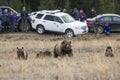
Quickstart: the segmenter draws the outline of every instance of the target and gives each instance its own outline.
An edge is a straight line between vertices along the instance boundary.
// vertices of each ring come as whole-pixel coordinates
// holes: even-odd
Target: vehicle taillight
[[[33,24],[35,21],[35,19],[32,19]]]
[[[93,23],[91,21],[87,21],[87,25],[91,25]]]

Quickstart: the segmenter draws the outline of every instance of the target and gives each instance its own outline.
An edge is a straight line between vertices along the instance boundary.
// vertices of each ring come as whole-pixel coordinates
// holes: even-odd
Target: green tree
[[[25,0],[23,0],[23,5],[27,8],[25,9],[29,12],[32,12],[31,7],[29,2],[27,5]]]
[[[41,10],[52,10],[56,9],[55,0],[40,0],[40,6],[38,6],[38,9]]]
[[[8,5],[13,8],[18,12],[21,12],[23,6],[25,6],[28,12],[31,12],[31,10],[32,12],[31,7],[29,2],[27,5],[25,0],[23,0],[23,2],[20,0],[9,0],[9,4]]]
[[[115,2],[116,8],[116,13],[120,15],[120,4],[116,3]]]
[[[115,5],[112,0],[99,0],[99,13],[103,13],[101,14],[106,13],[115,13],[116,7],[115,9]]]
[[[22,5],[23,7],[23,2],[22,4],[21,0],[9,0],[9,2],[8,6],[12,7],[13,8],[18,12],[22,11],[21,10]]]
[[[93,4],[94,0],[70,0],[70,5],[71,9],[78,8],[78,10],[83,9],[87,16],[89,16],[91,8],[95,6]]]
[[[26,4],[27,8],[28,13],[29,12],[32,12],[31,7],[29,2],[27,6]]]
[[[70,0],[66,0],[65,3],[65,8],[67,11],[68,12],[72,11],[70,9]]]

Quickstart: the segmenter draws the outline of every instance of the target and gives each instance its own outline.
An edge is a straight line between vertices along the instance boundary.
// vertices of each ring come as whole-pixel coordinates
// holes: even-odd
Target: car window
[[[112,20],[110,16],[107,16],[103,17],[99,19],[100,23],[111,22],[112,22]]]
[[[54,21],[56,22],[63,23],[61,19],[59,17],[55,16],[54,17]]]
[[[44,20],[54,21],[54,16],[48,15],[47,14],[44,18]]]
[[[41,19],[43,15],[44,14],[37,14],[36,18]]]
[[[112,21],[111,17],[106,16],[105,18],[104,16],[104,21],[107,22],[112,22]]]
[[[9,14],[10,14],[11,10],[9,8],[3,8],[3,12],[5,9],[7,9]]]
[[[113,17],[113,21],[116,22],[120,22],[120,17]]]
[[[11,10],[8,8],[2,8],[2,15],[5,9],[7,9],[9,14]]]
[[[100,22],[104,22],[104,17],[103,17],[99,19]]]

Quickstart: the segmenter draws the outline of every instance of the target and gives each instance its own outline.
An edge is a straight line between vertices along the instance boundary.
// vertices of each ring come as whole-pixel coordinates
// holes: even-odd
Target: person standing
[[[96,16],[97,15],[95,9],[93,8],[91,9],[91,13],[90,17],[92,18]]]
[[[79,20],[80,16],[80,14],[77,8],[74,8],[73,13],[73,17],[74,15],[75,20]]]
[[[26,7],[24,5],[21,12],[21,16],[20,27],[20,31],[25,32],[27,32],[30,28],[28,21],[29,16],[27,10],[26,12]]]
[[[94,28],[95,36],[97,36],[99,32],[98,29],[98,25],[99,27],[98,23],[98,19],[96,17],[94,24]]]
[[[27,13],[26,8],[24,5],[21,12],[21,18],[23,19],[27,19],[28,15],[28,11]]]
[[[86,15],[83,10],[80,10],[80,21],[82,22],[86,22]]]
[[[11,32],[15,30],[15,27],[16,15],[13,11],[11,11],[10,18],[10,30]]]
[[[8,29],[10,25],[10,18],[9,20],[10,17],[8,13],[8,9],[4,9],[3,11],[2,20],[2,26],[4,26],[5,31],[8,32]]]

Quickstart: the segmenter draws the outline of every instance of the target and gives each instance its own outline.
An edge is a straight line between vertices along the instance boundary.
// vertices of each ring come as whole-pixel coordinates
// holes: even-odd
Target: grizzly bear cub
[[[72,50],[71,41],[63,40],[65,41],[60,42],[62,43],[57,43],[54,48],[54,57],[57,58],[58,56],[62,57],[66,55],[70,56],[69,57],[73,56]]]
[[[112,47],[110,46],[109,45],[106,49],[105,56],[108,57],[114,57],[113,53],[112,52]]]
[[[52,53],[48,50],[44,51],[40,51],[40,52],[36,54],[36,58],[37,58],[41,56],[47,56],[51,57],[52,55]]]
[[[17,46],[17,56],[19,60],[20,58],[23,59],[27,59],[28,58],[28,54],[24,48],[25,47],[19,48]]]

